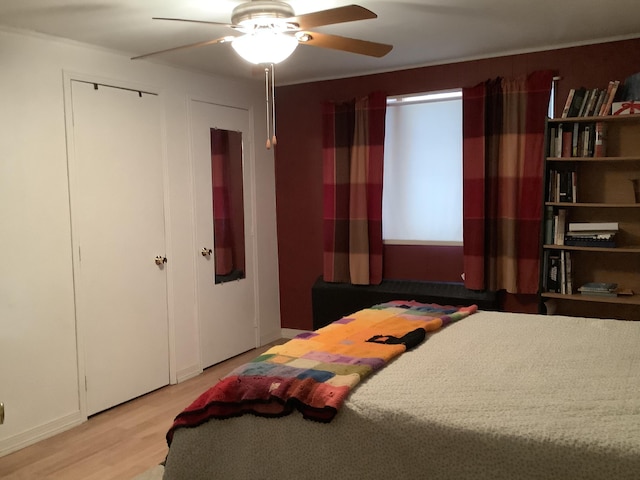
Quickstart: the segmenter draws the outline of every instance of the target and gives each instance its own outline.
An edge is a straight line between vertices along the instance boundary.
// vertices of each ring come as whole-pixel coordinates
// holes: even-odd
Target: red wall
[[[570,88],[582,86],[589,88],[606,86],[610,80],[622,80],[640,70],[640,39],[616,42],[420,68],[360,77],[279,87],[276,91],[278,138],[275,167],[280,280],[280,296],[282,328],[312,329],[311,286],[322,273],[322,197],[321,102],[327,100],[342,101],[378,90],[395,95],[472,86],[487,79],[502,76],[507,77],[530,73],[535,70],[550,69],[563,78],[558,83],[556,109],[561,108]],[[385,248],[384,278],[459,281],[462,270],[462,247],[390,246]],[[502,308],[513,311],[536,311],[536,299],[531,296],[503,296]]]

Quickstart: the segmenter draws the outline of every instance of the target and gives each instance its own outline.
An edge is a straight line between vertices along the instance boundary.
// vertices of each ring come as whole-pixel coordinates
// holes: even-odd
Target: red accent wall
[[[550,69],[562,77],[557,87],[556,110],[561,109],[570,88],[584,86],[588,88],[603,87],[611,80],[622,80],[640,70],[640,38],[623,41],[440,65],[359,77],[278,87],[276,91],[278,142],[275,153],[278,248],[279,254],[281,322],[283,328],[312,329],[311,286],[322,273],[322,177],[321,102],[327,100],[341,101],[366,95],[375,90],[385,91],[389,96],[472,86],[490,78],[528,74],[535,70]],[[387,246],[385,250],[384,278],[452,281],[459,281],[463,263],[461,247]],[[502,305],[505,310],[536,312],[536,296],[518,296],[502,295]]]

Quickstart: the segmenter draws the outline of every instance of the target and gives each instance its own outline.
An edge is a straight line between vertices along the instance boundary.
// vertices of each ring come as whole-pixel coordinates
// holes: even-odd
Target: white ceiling
[[[640,18],[637,0],[317,0],[289,0],[297,15],[355,3],[374,11],[379,18],[317,28],[319,32],[334,34],[395,45],[393,51],[382,59],[301,45],[291,57],[277,67],[277,84],[288,84],[358,75],[461,60],[598,42],[613,39],[640,37]],[[94,45],[133,56],[224,36],[231,31],[226,27],[189,23],[152,20],[152,16],[185,18],[230,23],[231,10],[243,0],[0,0],[0,26],[36,32]],[[218,44],[159,55],[141,61],[151,61],[188,69],[237,77],[256,77],[256,69],[237,56],[229,45]]]

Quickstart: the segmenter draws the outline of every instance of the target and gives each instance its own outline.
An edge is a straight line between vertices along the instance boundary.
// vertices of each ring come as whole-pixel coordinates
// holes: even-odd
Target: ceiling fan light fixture
[[[236,37],[231,45],[238,54],[244,59],[253,64],[276,64],[281,62],[290,56],[295,50],[298,44],[298,40],[294,37],[290,35],[286,35],[274,30],[267,28],[257,28],[257,29],[240,37]]]

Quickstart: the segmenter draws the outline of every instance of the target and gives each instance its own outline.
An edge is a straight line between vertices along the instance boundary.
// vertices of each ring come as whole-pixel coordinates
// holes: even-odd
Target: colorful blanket
[[[434,331],[476,312],[477,306],[455,307],[406,301],[393,301],[362,310],[315,331],[301,334],[284,344],[275,346],[245,365],[238,367],[205,392],[175,418],[173,425],[167,434],[167,441],[170,446],[176,428],[194,427],[212,419],[225,419],[249,413],[270,417],[286,416],[297,408],[306,419],[330,423],[350,392],[361,380],[390,362],[394,358],[424,340],[427,331]]]

